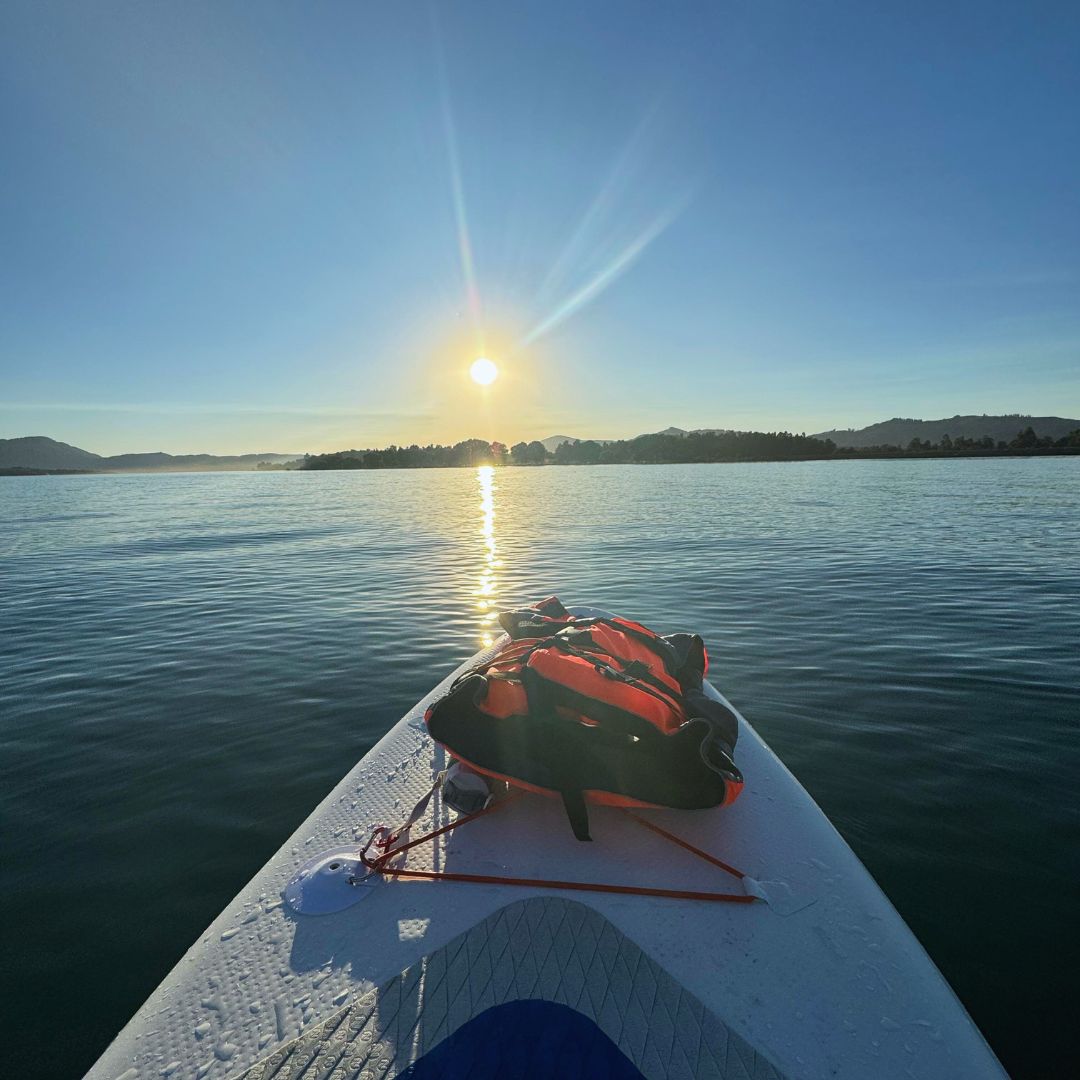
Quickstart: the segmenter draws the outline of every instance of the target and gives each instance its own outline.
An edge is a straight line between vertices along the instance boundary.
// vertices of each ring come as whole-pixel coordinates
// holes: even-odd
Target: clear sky
[[[1080,4],[978,3],[571,2],[323,3],[3,2],[0,12],[0,436],[46,434],[97,452],[286,452],[480,437],[627,436],[672,425],[815,431],[902,416],[930,418],[974,411],[1080,415]],[[486,392],[468,381],[468,364],[482,353],[498,362],[502,375]]]

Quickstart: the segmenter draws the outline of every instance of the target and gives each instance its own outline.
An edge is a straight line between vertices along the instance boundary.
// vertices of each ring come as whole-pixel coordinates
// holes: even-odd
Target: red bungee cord
[[[385,826],[377,827],[360,853],[360,860],[372,873],[393,878],[408,878],[608,893],[748,904],[758,899],[753,895],[673,889],[668,888],[464,873],[432,870],[411,870],[388,865],[395,857],[419,845],[497,810],[522,796],[522,790],[514,791],[508,796],[416,839],[394,847],[424,811],[435,786],[417,805],[407,822],[394,833]],[[746,876],[742,872],[652,822],[622,807],[622,812],[640,825],[741,880]],[[380,848],[381,853],[372,857],[368,854],[372,846]]]

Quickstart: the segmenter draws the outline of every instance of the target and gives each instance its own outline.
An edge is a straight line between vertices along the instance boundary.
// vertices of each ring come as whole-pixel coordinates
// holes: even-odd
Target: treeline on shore
[[[486,465],[652,464],[808,460],[895,457],[984,456],[1069,453],[1080,453],[1080,428],[1060,439],[1041,438],[1029,426],[1010,441],[943,436],[937,444],[915,438],[905,447],[887,445],[864,448],[838,447],[832,440],[785,432],[693,432],[686,435],[650,434],[628,440],[563,442],[551,453],[538,441],[508,445],[474,438],[449,446],[437,445],[400,447],[393,445],[385,449],[351,450],[306,457],[302,468],[308,470],[463,467]]]
[[[52,469],[17,466],[0,468],[0,476],[30,476],[53,475],[90,475],[94,470],[63,468],[56,468]]]

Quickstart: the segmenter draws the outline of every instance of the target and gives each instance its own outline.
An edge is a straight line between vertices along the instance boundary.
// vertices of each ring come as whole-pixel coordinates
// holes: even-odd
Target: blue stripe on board
[[[399,1075],[414,1080],[548,1080],[555,1076],[563,1080],[643,1080],[643,1076],[618,1047],[591,1019],[564,1005],[542,1000],[521,1000],[495,1006],[474,1017]]]

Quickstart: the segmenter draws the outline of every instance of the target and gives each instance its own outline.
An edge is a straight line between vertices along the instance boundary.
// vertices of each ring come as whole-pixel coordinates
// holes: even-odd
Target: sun
[[[475,383],[482,386],[490,385],[499,375],[498,369],[494,362],[487,358],[482,357],[475,360],[470,367],[470,376]]]

